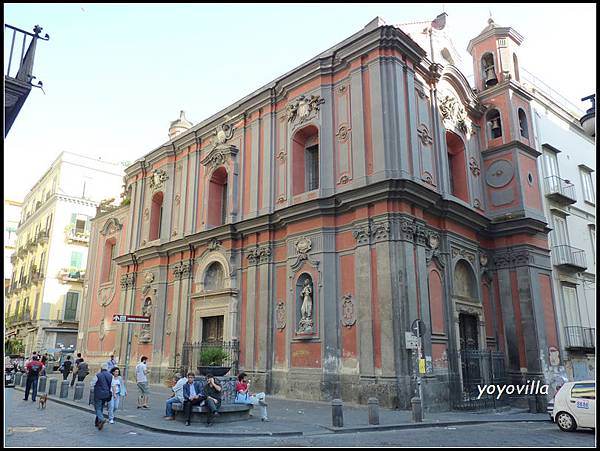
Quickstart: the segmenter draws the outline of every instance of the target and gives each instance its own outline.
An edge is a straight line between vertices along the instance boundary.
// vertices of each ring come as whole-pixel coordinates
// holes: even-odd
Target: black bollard
[[[18,371],[15,375],[15,386],[20,386],[21,384],[22,376],[23,378],[23,373],[19,372]]]
[[[338,399],[334,399],[332,402],[332,419],[333,427],[343,427],[343,405],[342,400]]]
[[[369,425],[379,425],[379,403],[377,398],[369,398],[368,401],[368,415]]]
[[[55,378],[50,378],[48,381],[49,388],[48,389],[48,395],[55,395],[56,393],[58,380]]]
[[[80,382],[76,382],[75,387],[74,393],[73,400],[80,400],[84,397],[83,396],[85,385],[86,384],[82,381]]]
[[[70,383],[68,380],[63,380],[61,383],[60,389],[60,393],[59,397],[62,398],[67,398],[68,396],[68,394]]]
[[[38,392],[45,392],[46,390],[47,376],[41,376],[39,377],[38,386]]]
[[[22,377],[21,383],[21,387],[26,387],[27,376],[28,375],[24,373]]]

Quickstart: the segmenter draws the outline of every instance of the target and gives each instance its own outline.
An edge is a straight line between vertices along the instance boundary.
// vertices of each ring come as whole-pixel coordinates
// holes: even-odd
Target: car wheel
[[[561,430],[567,432],[571,432],[575,430],[577,426],[574,418],[569,414],[565,412],[560,412],[556,417],[556,422]]]

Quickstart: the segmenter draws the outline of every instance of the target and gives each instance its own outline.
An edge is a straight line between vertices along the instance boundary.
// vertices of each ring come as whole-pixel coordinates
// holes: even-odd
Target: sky
[[[514,27],[524,38],[519,57],[519,65],[536,76],[583,110],[591,106],[580,99],[596,91],[596,4],[441,4],[217,4],[16,4],[4,3],[4,23],[29,31],[38,23],[51,40],[38,42],[32,74],[43,82],[44,92],[34,87],[4,142],[4,182],[5,198],[21,201],[63,150],[114,162],[135,161],[168,141],[168,127],[183,109],[189,122],[197,124],[355,33],[377,16],[392,24],[431,20],[443,11],[448,14],[447,23],[455,46],[461,53],[465,75],[472,75],[472,61],[466,50],[469,41],[483,30],[491,14],[497,25]]]

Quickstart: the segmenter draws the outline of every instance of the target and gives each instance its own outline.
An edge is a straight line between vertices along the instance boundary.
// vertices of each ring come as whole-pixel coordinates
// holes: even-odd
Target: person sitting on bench
[[[195,381],[195,375],[193,372],[189,372],[187,376],[187,383],[183,386],[184,408],[184,413],[187,415],[186,426],[189,426],[191,424],[191,420],[192,406],[197,405],[201,405],[202,401],[206,400],[206,396],[203,389],[201,381]]]

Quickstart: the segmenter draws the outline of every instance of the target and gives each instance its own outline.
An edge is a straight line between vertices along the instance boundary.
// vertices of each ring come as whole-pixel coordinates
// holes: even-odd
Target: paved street
[[[113,425],[107,424],[101,432],[93,426],[94,418],[93,414],[50,401],[46,410],[38,410],[35,403],[22,401],[23,392],[12,390],[12,409],[8,414],[7,421],[13,432],[5,440],[6,447],[50,447],[83,445],[107,447],[126,446],[190,447],[223,446],[267,447],[288,446],[332,446],[336,447],[363,446],[556,446],[593,447],[595,443],[594,431],[586,430],[570,433],[563,433],[554,425],[548,422],[512,423],[508,424],[492,423],[478,425],[339,434],[325,432],[308,434],[300,437],[245,437],[229,438],[188,436],[149,432],[143,429],[117,423]]]

